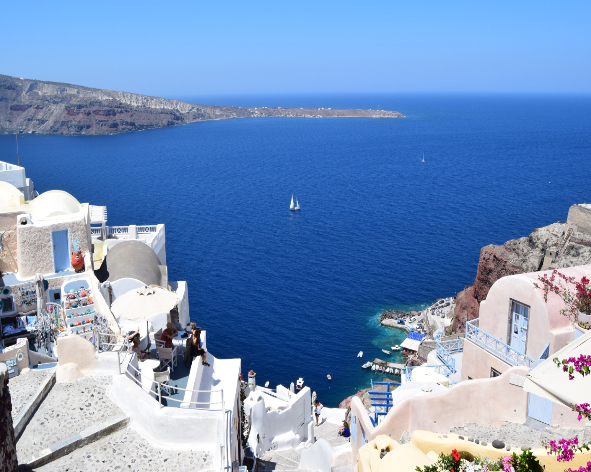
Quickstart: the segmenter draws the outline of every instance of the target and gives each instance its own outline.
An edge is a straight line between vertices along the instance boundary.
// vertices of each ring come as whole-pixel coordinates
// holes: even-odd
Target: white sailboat
[[[424,153],[423,152],[423,157],[422,161],[424,164],[425,160],[424,157]]]
[[[298,202],[296,197],[296,205],[294,205],[294,198],[292,193],[292,196],[290,206],[290,211],[293,211],[300,210],[299,202]]]

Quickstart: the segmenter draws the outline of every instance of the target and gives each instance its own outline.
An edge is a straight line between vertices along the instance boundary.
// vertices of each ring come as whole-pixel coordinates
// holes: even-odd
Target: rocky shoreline
[[[396,111],[380,110],[316,108],[250,108],[193,104],[179,101],[124,92],[92,88],[69,84],[25,79],[0,75],[0,134],[15,133],[31,133],[69,135],[83,135],[112,134],[175,126],[201,121],[243,118],[274,117],[293,118],[402,118],[402,114]]]

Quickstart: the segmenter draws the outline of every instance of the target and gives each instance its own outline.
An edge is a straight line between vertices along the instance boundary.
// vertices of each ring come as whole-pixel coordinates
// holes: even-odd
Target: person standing
[[[314,409],[316,424],[316,426],[319,426],[319,420],[322,408],[323,408],[323,406],[319,401],[317,397],[314,402]]]

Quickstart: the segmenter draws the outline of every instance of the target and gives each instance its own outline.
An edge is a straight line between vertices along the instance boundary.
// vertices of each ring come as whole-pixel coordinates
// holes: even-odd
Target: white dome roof
[[[14,186],[8,182],[0,181],[0,210],[4,211],[8,210],[10,206],[19,205],[21,202],[21,196],[24,203],[24,197],[22,193]]]
[[[80,213],[82,211],[82,207],[78,200],[68,193],[60,190],[52,190],[42,194],[30,202],[31,214],[32,219],[43,219]]]

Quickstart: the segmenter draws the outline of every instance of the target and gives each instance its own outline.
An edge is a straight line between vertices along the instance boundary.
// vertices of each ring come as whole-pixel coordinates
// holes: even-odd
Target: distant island
[[[299,118],[401,118],[402,114],[396,111],[319,108],[245,108],[194,104],[168,99],[68,84],[18,78],[0,74],[0,134],[19,133],[30,133],[68,135],[87,135],[110,134],[174,126],[200,121],[239,118],[272,117]]]

